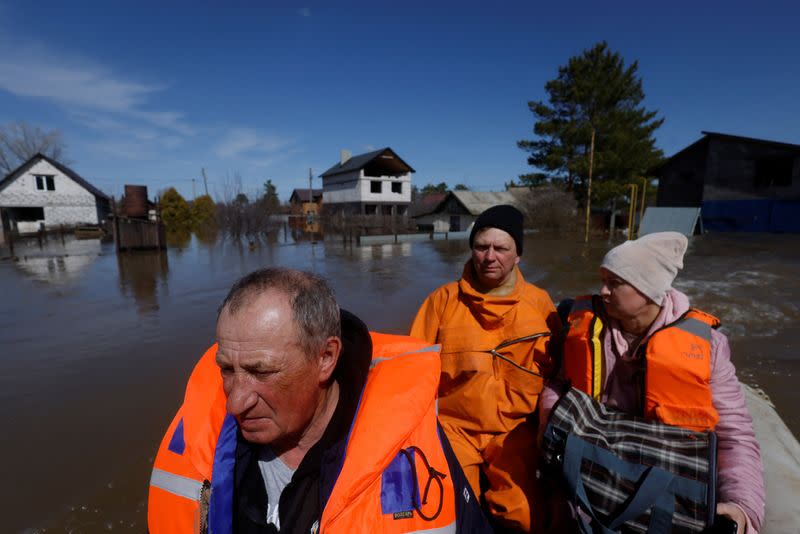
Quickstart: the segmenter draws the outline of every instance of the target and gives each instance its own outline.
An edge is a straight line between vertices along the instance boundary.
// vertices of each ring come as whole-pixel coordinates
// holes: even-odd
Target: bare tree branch
[[[20,121],[15,123],[10,123],[0,128],[0,175],[5,175],[36,154],[41,153],[53,159],[66,163],[63,159],[65,150],[65,144],[59,130],[44,131],[39,128]]]

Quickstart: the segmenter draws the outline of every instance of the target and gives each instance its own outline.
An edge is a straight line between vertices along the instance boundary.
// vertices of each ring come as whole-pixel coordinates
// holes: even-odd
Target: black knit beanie
[[[514,240],[516,247],[517,255],[521,255],[523,250],[523,215],[519,210],[510,205],[498,205],[490,208],[481,213],[476,220],[472,228],[469,238],[469,242],[470,248],[472,248],[475,235],[481,230],[485,228],[496,228],[507,232]]]

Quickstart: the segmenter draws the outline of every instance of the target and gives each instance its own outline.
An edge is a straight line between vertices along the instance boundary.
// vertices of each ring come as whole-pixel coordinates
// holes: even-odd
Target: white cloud
[[[157,153],[143,143],[120,140],[105,140],[103,141],[88,143],[87,147],[91,150],[101,153],[107,156],[112,156],[135,161],[152,159],[156,157]]]
[[[192,135],[193,129],[183,121],[183,115],[175,111],[152,110],[147,108],[148,100],[165,89],[164,85],[142,82],[115,75],[109,68],[92,62],[84,58],[72,57],[41,45],[21,46],[9,46],[9,42],[0,42],[0,89],[21,97],[38,98],[51,101],[73,111],[113,114],[138,120],[156,127],[174,131],[183,135]]]
[[[311,15],[311,10],[308,6],[303,8],[299,8],[297,12],[299,16],[304,17],[310,17]]]
[[[178,148],[183,144],[185,137],[171,132],[165,132],[157,128],[145,125],[138,125],[103,114],[77,111],[70,113],[71,118],[84,126],[101,133],[103,138],[90,143],[90,147],[96,151],[133,160],[153,158],[160,150]]]
[[[266,157],[288,147],[292,144],[291,140],[270,134],[265,134],[251,128],[234,128],[228,132],[215,148],[215,153],[221,158],[235,158],[245,156],[255,157],[262,161],[266,161],[272,159]]]

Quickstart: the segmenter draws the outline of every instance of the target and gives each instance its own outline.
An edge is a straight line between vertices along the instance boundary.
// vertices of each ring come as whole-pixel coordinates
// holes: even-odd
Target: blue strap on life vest
[[[177,454],[182,455],[185,449],[184,428],[183,418],[181,418],[171,438],[168,446],[168,450]]]
[[[223,422],[215,452],[212,470],[211,493],[209,504],[208,518],[209,532],[216,534],[232,534],[234,479],[235,456],[237,441],[237,425],[234,417],[227,413]]]

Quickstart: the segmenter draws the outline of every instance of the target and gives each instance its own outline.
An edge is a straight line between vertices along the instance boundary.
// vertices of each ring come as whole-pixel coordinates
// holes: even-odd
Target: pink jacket
[[[712,402],[719,415],[719,422],[715,430],[718,437],[718,502],[731,502],[741,506],[750,521],[748,532],[761,529],[764,517],[765,491],[760,449],[753,430],[752,419],[746,407],[744,391],[736,376],[727,337],[715,329],[712,333],[712,371],[710,383],[712,392]],[[611,320],[603,340],[606,359],[605,385],[602,400],[605,404],[630,413],[641,413],[641,396],[634,385],[639,382],[631,378],[637,367],[631,357],[637,347],[632,351],[617,322]],[[672,288],[666,295],[661,311],[647,334],[646,339],[657,329],[676,320],[690,308],[688,296]],[[555,403],[559,397],[557,384],[546,386],[539,400],[541,429],[543,428]]]

